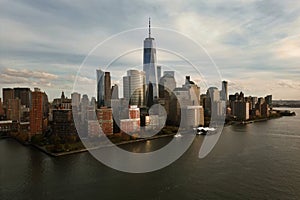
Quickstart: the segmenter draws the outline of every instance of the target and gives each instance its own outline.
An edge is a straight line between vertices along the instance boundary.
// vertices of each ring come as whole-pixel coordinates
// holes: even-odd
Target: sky
[[[122,76],[126,74],[126,70],[133,68],[141,69],[143,40],[147,35],[148,18],[151,17],[152,35],[156,39],[158,63],[163,66],[163,70],[175,70],[177,86],[183,85],[184,75],[191,75],[191,79],[201,86],[201,93],[205,93],[207,88],[211,86],[219,86],[222,79],[229,82],[229,93],[233,93],[243,91],[246,95],[259,96],[273,95],[273,99],[300,99],[300,1],[288,0],[284,1],[266,0],[212,0],[208,1],[194,0],[185,1],[173,0],[158,0],[146,1],[142,0],[118,1],[89,0],[85,1],[72,0],[52,1],[38,1],[34,0],[20,1],[0,0],[0,87],[39,87],[48,94],[50,100],[60,96],[62,90],[68,97],[74,91],[95,96],[96,77],[95,73],[96,69],[101,68],[111,70],[112,82],[122,86]]]

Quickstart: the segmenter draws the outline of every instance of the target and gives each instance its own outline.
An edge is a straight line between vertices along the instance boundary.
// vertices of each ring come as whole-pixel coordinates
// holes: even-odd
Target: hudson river
[[[298,114],[294,117],[284,117],[277,119],[245,125],[225,127],[217,144],[211,153],[204,159],[197,158],[199,150],[204,136],[197,136],[188,151],[179,159],[169,166],[158,171],[144,174],[130,174],[116,171],[105,166],[93,158],[88,152],[55,158],[48,156],[32,147],[26,147],[11,139],[0,139],[0,199],[73,199],[143,199],[228,199],[300,199],[300,109],[290,108]],[[147,149],[165,145],[171,138],[162,138],[147,142]],[[127,144],[124,148],[133,150],[145,148],[146,143]]]

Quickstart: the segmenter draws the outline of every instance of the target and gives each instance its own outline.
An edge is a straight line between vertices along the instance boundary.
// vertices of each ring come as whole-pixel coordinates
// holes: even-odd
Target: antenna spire
[[[151,38],[151,18],[149,16],[149,38]]]

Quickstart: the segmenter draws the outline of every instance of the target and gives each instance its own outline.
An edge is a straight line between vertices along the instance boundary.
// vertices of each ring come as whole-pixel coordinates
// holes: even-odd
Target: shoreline
[[[81,153],[86,152],[92,150],[97,150],[103,148],[107,148],[115,146],[121,146],[123,145],[135,143],[142,142],[150,140],[153,140],[161,138],[170,137],[175,135],[177,134],[173,133],[171,134],[165,135],[161,135],[155,136],[148,138],[143,138],[134,140],[124,141],[114,144],[103,144],[103,145],[90,148],[87,149],[87,148],[71,151],[62,152],[58,153],[53,153],[48,151],[44,148],[40,146],[33,144],[28,144],[48,155],[52,157],[57,157],[69,155]]]
[[[55,153],[48,151],[47,151],[45,147],[34,144],[27,142],[21,141],[14,137],[8,135],[0,137],[0,139],[4,139],[11,138],[15,140],[25,146],[30,146],[52,157],[57,157],[75,154],[86,152],[92,150],[97,150],[103,148],[108,148],[114,146],[119,146],[123,145],[136,143],[140,142],[144,142],[149,140],[153,140],[166,137],[172,137],[178,133],[173,133],[171,134],[163,135],[159,135],[148,138],[143,138],[119,142],[115,144],[111,142],[112,143],[106,144],[102,144],[102,145],[90,148],[86,148],[77,150]],[[231,121],[228,123],[224,123],[224,126],[239,125],[245,125],[258,122],[262,122],[283,117],[284,116],[279,116],[277,117],[272,117],[260,119],[256,119],[247,121]]]

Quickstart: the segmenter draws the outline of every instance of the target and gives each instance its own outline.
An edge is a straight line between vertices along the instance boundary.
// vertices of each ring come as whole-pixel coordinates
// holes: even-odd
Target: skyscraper
[[[222,81],[222,85],[221,96],[221,100],[226,101],[228,100],[228,82],[226,81]]]
[[[117,84],[114,84],[111,89],[111,96],[112,94],[111,98],[114,99],[119,99],[119,93],[118,89],[119,91],[118,86]]]
[[[31,93],[30,88],[15,88],[13,89],[14,91],[14,98],[19,98],[21,102],[21,105],[23,105],[27,107],[28,108],[30,107],[31,99]]]
[[[80,102],[81,94],[80,94],[76,92],[75,92],[71,94],[72,104],[72,106],[76,106],[78,108],[80,104]]]
[[[146,85],[148,86],[150,82],[153,86],[153,98],[156,97],[158,97],[158,82],[157,78],[158,78],[157,74],[157,70],[156,61],[157,63],[156,54],[156,47],[155,43],[154,38],[151,37],[151,30],[150,17],[149,20],[149,34],[148,38],[145,38],[144,42],[144,46],[143,65],[143,70],[146,74]]]
[[[100,70],[96,70],[97,74],[97,106],[99,107],[104,106],[104,93],[105,95],[104,88],[104,76],[105,72],[99,69]]]
[[[104,105],[108,107],[112,106],[111,105],[111,81],[110,72],[105,72],[104,83]]]
[[[43,92],[41,92],[39,88],[34,88],[34,90],[31,95],[31,100],[30,119],[30,131],[31,135],[40,134],[41,134],[46,127],[47,123],[46,124],[47,118],[47,112],[48,114],[47,108],[48,100],[47,95]]]
[[[7,111],[7,119],[17,121],[19,122],[20,121],[21,113],[21,100],[18,98],[14,99],[10,99],[8,100]]]
[[[133,70],[128,70],[127,72],[127,76],[123,77],[123,86],[124,98],[128,99],[130,103],[130,105],[136,105],[140,106],[144,105],[145,87],[145,74],[143,71]]]
[[[110,107],[111,105],[110,100],[111,102],[111,81],[110,72],[105,72],[99,69],[100,70],[96,70],[97,74],[97,105],[99,108],[103,106],[107,106]]]

